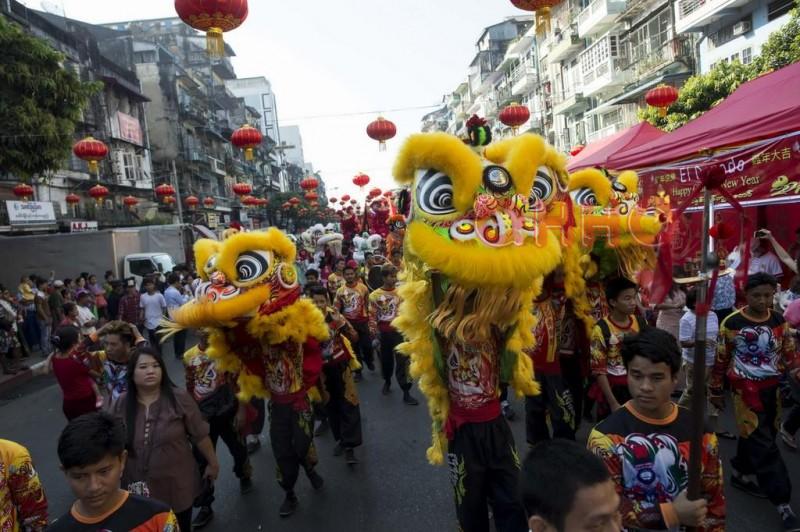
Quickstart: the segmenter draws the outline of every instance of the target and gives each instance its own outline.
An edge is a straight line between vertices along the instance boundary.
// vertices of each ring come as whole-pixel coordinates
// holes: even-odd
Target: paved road
[[[297,491],[300,498],[300,509],[290,519],[280,519],[276,513],[283,496],[274,479],[274,463],[267,440],[260,451],[253,456],[256,489],[243,497],[239,494],[230,456],[222,443],[219,453],[222,467],[215,506],[216,518],[205,530],[212,531],[242,530],[358,532],[362,531],[401,532],[456,530],[447,469],[429,466],[423,455],[429,441],[430,427],[425,406],[410,407],[403,404],[398,391],[387,397],[381,395],[379,375],[366,373],[366,378],[360,385],[365,445],[356,451],[361,463],[354,468],[348,467],[342,459],[331,456],[334,443],[329,433],[317,439],[320,458],[319,470],[327,482],[322,492],[314,492],[302,474]],[[43,377],[30,383],[10,396],[0,397],[0,437],[20,442],[30,449],[46,489],[54,518],[68,509],[72,499],[59,470],[56,455],[56,439],[65,422],[61,410],[61,394],[51,377]],[[728,488],[728,531],[743,532],[780,530],[780,521],[768,501],[756,499]],[[791,474],[800,484],[800,460],[795,454],[784,452]],[[171,376],[176,382],[182,382],[182,371],[177,361],[168,355]],[[524,442],[524,423],[519,418],[511,423],[518,443]],[[722,452],[727,459],[735,452],[735,442],[722,441]],[[800,495],[793,498],[794,507],[800,511]],[[587,427],[583,426],[580,435],[585,439]]]

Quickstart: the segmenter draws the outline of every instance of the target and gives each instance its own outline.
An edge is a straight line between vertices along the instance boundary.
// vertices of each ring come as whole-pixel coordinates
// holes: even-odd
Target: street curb
[[[11,392],[15,389],[35,378],[37,371],[42,367],[47,364],[47,360],[43,360],[34,364],[27,369],[9,377],[7,379],[0,381],[0,395],[4,395]]]

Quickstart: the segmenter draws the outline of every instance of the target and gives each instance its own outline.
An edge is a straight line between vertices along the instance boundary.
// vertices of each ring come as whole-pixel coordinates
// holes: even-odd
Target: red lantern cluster
[[[180,18],[188,25],[195,29],[206,32],[207,42],[207,49],[210,55],[217,57],[224,57],[225,53],[223,37],[223,33],[235,29],[241,25],[248,16],[248,5],[247,0],[175,0],[175,9]]]
[[[357,186],[363,189],[363,187],[367,185],[370,181],[370,177],[364,173],[360,173],[353,177],[352,182]]]
[[[106,144],[101,141],[89,136],[76,143],[73,147],[73,153],[79,158],[88,162],[90,174],[97,174],[99,170],[99,162],[108,156],[109,150]]]
[[[232,190],[237,196],[241,197],[246,196],[252,193],[252,187],[249,183],[244,183],[238,182],[240,183],[236,183],[232,186]]]
[[[32,197],[34,193],[34,189],[26,183],[20,183],[13,188],[13,192],[16,197],[20,198],[24,201],[28,201]]]
[[[526,123],[530,117],[530,111],[527,106],[520,105],[516,103],[512,103],[500,111],[499,116],[500,121],[507,126],[511,127],[513,133],[516,135],[519,127]]]
[[[648,104],[659,109],[659,113],[662,117],[666,116],[667,108],[673,104],[678,99],[679,93],[676,88],[668,85],[661,85],[648,91],[645,96],[645,99]]]
[[[203,204],[205,207],[210,208],[214,206],[215,202],[214,198],[208,196],[203,199]]]
[[[309,191],[317,189],[319,183],[317,179],[313,177],[308,177],[303,179],[300,183],[300,187],[304,190]]]
[[[397,130],[394,123],[379,116],[376,120],[370,123],[366,128],[366,132],[369,137],[379,142],[379,151],[386,151],[386,141],[392,139],[396,134]]]
[[[105,198],[109,195],[109,189],[103,185],[97,184],[89,189],[89,196],[95,200],[99,206]]]
[[[254,149],[260,146],[263,140],[263,136],[257,128],[246,124],[232,133],[231,139],[231,143],[238,148],[244,150],[245,154],[245,159],[250,162],[254,157]]]

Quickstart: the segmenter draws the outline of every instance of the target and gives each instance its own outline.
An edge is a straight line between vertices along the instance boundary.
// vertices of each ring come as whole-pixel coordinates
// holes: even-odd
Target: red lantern
[[[393,198],[393,192],[390,190],[388,190],[383,193],[383,196],[390,199]]]
[[[346,202],[350,200],[351,198],[351,196],[346,194],[342,196],[341,200],[342,202]]]
[[[130,195],[129,195],[123,198],[123,204],[127,207],[132,211],[138,205],[139,201],[137,198]]]
[[[163,200],[166,205],[173,205],[176,203],[176,199],[175,196],[172,196],[171,195],[164,197],[164,200]]]
[[[268,206],[269,201],[267,198],[258,198],[258,206],[265,207],[267,204]]]
[[[394,123],[379,116],[376,120],[370,123],[366,128],[366,132],[369,137],[379,142],[379,151],[386,151],[386,141],[389,140],[395,136],[397,131]]]
[[[333,204],[337,203],[337,198],[333,197],[332,197],[328,199],[331,204]]]
[[[166,198],[175,195],[175,190],[173,186],[165,183],[156,187],[155,190],[156,195],[164,201],[164,203],[167,203]]]
[[[296,197],[293,197],[288,200],[288,201],[291,205],[296,207],[298,205],[302,202],[301,201],[300,199]]]
[[[20,183],[13,188],[13,192],[16,197],[20,198],[24,201],[28,201],[32,197],[34,193],[34,189],[29,185],[25,183]]]
[[[248,16],[248,7],[247,0],[175,0],[175,9],[180,18],[188,25],[195,29],[206,32],[208,54],[217,57],[224,57],[225,53],[223,36],[224,32],[233,30],[240,26]]]
[[[81,198],[77,194],[71,193],[65,197],[66,204],[71,205],[76,205],[81,202]]]
[[[205,207],[210,208],[214,206],[215,202],[214,198],[208,196],[203,199],[203,204]]]
[[[304,190],[308,191],[317,189],[319,183],[317,179],[313,177],[307,177],[300,182],[300,187]]]
[[[370,181],[370,177],[363,173],[359,173],[353,178],[352,182],[357,186],[363,189],[363,187],[367,185]]]
[[[308,192],[304,195],[304,196],[307,201],[314,201],[318,200],[319,196],[316,192],[312,191]]]
[[[370,190],[369,195],[370,198],[374,198],[380,196],[382,192],[381,189],[377,188],[372,188],[374,189]]]
[[[358,204],[357,200],[353,199],[349,201],[351,205],[356,205]]]
[[[570,150],[570,155],[573,156],[577,156],[585,147],[585,146],[581,144],[577,144],[579,145],[573,146]]]
[[[258,201],[255,197],[248,195],[241,198],[241,203],[247,207],[254,207],[258,205]]]
[[[530,111],[527,106],[520,105],[516,103],[512,103],[499,112],[499,118],[502,123],[510,127],[511,127],[513,134],[517,135],[518,128],[529,120],[530,116]]]
[[[186,197],[184,201],[187,206],[191,209],[193,210],[199,205],[200,201],[196,196],[192,195]]]
[[[288,201],[286,202],[284,202],[281,207],[282,207],[283,210],[287,210],[291,208],[292,206]]]
[[[88,162],[90,174],[97,174],[99,170],[99,161],[103,160],[108,155],[109,151],[107,145],[101,141],[89,136],[73,145],[73,151],[74,154],[81,159]]]
[[[678,99],[679,93],[676,88],[668,85],[661,85],[648,91],[645,96],[646,102],[651,106],[659,108],[659,115],[663,117],[666,116],[667,108],[673,104]]]
[[[232,190],[236,195],[242,197],[251,194],[252,190],[252,186],[247,183],[236,183],[232,186]]]
[[[254,157],[253,153],[255,148],[259,147],[263,140],[263,136],[257,128],[246,124],[232,133],[231,139],[231,143],[238,148],[244,150],[246,160],[251,161]]]
[[[99,206],[105,198],[109,195],[109,191],[107,187],[97,184],[89,189],[89,196],[95,200]]]

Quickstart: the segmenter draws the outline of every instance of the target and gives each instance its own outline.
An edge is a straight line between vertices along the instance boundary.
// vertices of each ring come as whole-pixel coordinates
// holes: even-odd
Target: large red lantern
[[[224,57],[225,53],[223,36],[224,32],[233,30],[240,26],[248,16],[248,5],[247,0],[175,0],[175,9],[181,19],[188,25],[195,29],[206,32],[208,54],[217,57]]]
[[[203,204],[206,208],[210,208],[214,206],[215,202],[214,198],[208,196],[203,199]]]
[[[676,88],[668,85],[661,85],[648,91],[645,96],[646,102],[651,106],[659,108],[659,113],[663,118],[667,113],[667,108],[673,104],[678,99],[679,93]]]
[[[300,184],[300,188],[307,191],[314,190],[318,188],[319,183],[317,179],[313,177],[308,177],[301,180]]]
[[[166,183],[163,183],[155,188],[155,194],[165,202],[163,203],[167,203],[166,198],[175,195],[175,190],[173,186]]]
[[[103,160],[108,155],[109,151],[107,145],[101,141],[89,136],[73,145],[73,151],[74,154],[81,159],[88,162],[90,174],[97,174],[99,170],[99,161]]]
[[[395,136],[397,131],[394,123],[379,116],[376,120],[370,123],[366,128],[366,132],[369,137],[379,142],[379,151],[386,151],[386,141],[389,140]]]
[[[232,187],[232,191],[238,196],[240,197],[248,195],[252,193],[252,186],[247,183],[238,182],[240,183],[235,183]]]
[[[109,189],[103,185],[97,184],[89,189],[89,196],[93,198],[99,206],[105,198],[109,195]]]
[[[517,135],[518,128],[529,120],[530,116],[530,111],[527,106],[520,105],[516,103],[512,103],[500,111],[499,116],[500,121],[507,126],[511,127],[513,134]]]
[[[67,204],[71,206],[76,205],[80,203],[81,199],[77,194],[71,193],[65,197],[65,201]]]
[[[352,182],[357,186],[363,189],[363,187],[367,185],[370,181],[370,177],[364,173],[360,173],[353,177]]]
[[[123,198],[123,203],[129,210],[133,211],[136,206],[138,205],[139,201],[137,198],[130,195],[127,196]]]
[[[304,196],[307,201],[312,202],[318,200],[319,196],[315,191],[310,191],[304,194]]]
[[[231,143],[238,148],[244,150],[245,154],[245,159],[250,162],[254,157],[254,149],[260,146],[263,140],[263,134],[256,128],[247,124],[233,132],[231,139]]]
[[[26,183],[20,183],[13,188],[14,195],[24,201],[28,201],[34,194],[34,190],[31,186]]]
[[[191,209],[193,210],[199,205],[200,201],[196,196],[192,195],[186,197],[184,201],[187,206]]]

